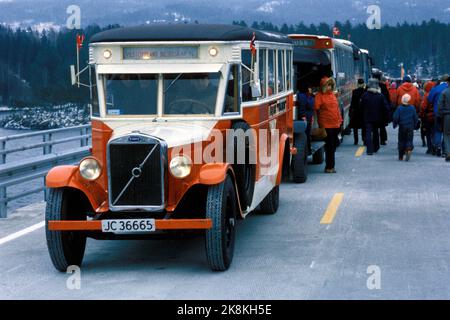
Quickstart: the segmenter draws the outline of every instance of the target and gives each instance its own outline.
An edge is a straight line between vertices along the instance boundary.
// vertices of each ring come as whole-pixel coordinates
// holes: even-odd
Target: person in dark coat
[[[365,135],[364,116],[363,111],[360,105],[360,101],[362,96],[366,90],[366,86],[363,79],[358,79],[358,88],[353,91],[351,104],[349,112],[350,114],[350,127],[353,128],[354,138],[354,145],[358,145],[359,141],[359,128],[362,132],[362,139],[365,145]]]
[[[382,74],[382,72],[378,72],[374,74],[374,78],[378,80],[379,82],[379,86],[382,94],[385,98],[390,107],[391,104],[390,97],[390,94],[388,88],[387,88],[385,79]],[[387,127],[390,121],[390,116],[388,116],[392,113],[390,112],[386,115],[386,119],[384,121],[384,125],[379,127],[380,133],[381,146],[382,145],[386,145],[388,139],[386,127]]]
[[[314,113],[314,107],[315,101],[312,93],[312,89],[302,83],[299,88],[297,95],[297,105],[298,109],[297,116],[298,120],[306,120],[307,124],[306,135],[307,135],[308,153],[311,154],[311,130],[313,121]]]
[[[395,129],[399,125],[398,142],[399,160],[403,161],[404,156],[406,155],[406,161],[409,161],[414,147],[413,141],[414,137],[414,132],[416,125],[418,121],[418,117],[415,106],[411,105],[412,97],[408,94],[404,94],[402,97],[402,106],[399,106],[393,116],[393,124]]]
[[[364,111],[364,120],[366,132],[367,155],[372,155],[380,150],[379,129],[385,126],[385,122],[390,108],[388,103],[381,91],[379,84],[379,80],[373,78],[369,80],[367,92],[362,95],[361,102],[361,106]]]

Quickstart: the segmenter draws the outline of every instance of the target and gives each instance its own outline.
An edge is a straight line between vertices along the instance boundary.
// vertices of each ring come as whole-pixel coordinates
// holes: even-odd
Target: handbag
[[[422,121],[418,120],[415,126],[415,130],[419,130],[421,127],[421,122]]]
[[[325,128],[323,128],[319,127],[318,118],[318,116],[316,112],[315,112],[314,116],[314,120],[312,126],[311,133],[311,137],[313,141],[322,141],[326,139],[327,137],[327,133]]]
[[[315,141],[322,141],[326,139],[327,137],[327,133],[325,128],[313,128],[311,132],[311,136],[314,142]]]

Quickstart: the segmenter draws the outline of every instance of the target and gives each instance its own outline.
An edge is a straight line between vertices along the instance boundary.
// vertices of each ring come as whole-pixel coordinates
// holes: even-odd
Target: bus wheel
[[[279,186],[276,186],[266,197],[261,203],[260,206],[261,212],[264,214],[274,214],[277,212],[279,205]]]
[[[319,165],[323,164],[325,159],[324,154],[324,147],[322,147],[314,153],[313,158],[313,164],[318,165]]]
[[[235,138],[234,145],[234,168],[236,180],[239,192],[239,195],[242,207],[244,210],[251,205],[253,198],[256,176],[256,164],[250,164],[250,152],[251,148],[249,139],[246,135],[245,140],[245,164],[238,163],[238,153],[239,149],[238,147],[238,143]],[[241,130],[245,133],[251,129],[247,123],[243,122],[238,122],[233,125],[233,130]]]
[[[237,209],[236,205],[237,201],[234,185],[229,175],[225,181],[218,185],[209,187],[207,196],[206,217],[212,220],[213,228],[206,231],[206,253],[208,262],[212,271],[226,271],[231,264],[234,254],[236,218],[236,213]]]
[[[297,150],[297,154],[293,156],[292,163],[293,177],[294,183],[305,183],[307,180],[307,166],[308,162],[307,151],[307,139],[305,134],[296,135],[294,144]]]
[[[84,255],[86,243],[86,235],[79,232],[59,231],[50,231],[48,228],[48,221],[55,221],[80,220],[86,220],[86,212],[83,213],[83,206],[78,205],[80,198],[77,192],[67,189],[50,189],[47,202],[46,211],[46,233],[47,245],[51,260],[55,268],[62,272],[66,272],[68,267],[72,265],[81,266]]]

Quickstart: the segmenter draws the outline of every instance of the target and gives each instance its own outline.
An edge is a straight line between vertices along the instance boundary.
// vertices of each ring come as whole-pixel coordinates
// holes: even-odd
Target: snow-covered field
[[[19,109],[15,109],[8,115],[2,119],[0,118],[0,128],[12,130],[23,130],[27,129],[38,130],[42,130],[59,128],[75,126],[89,123],[89,107],[72,104],[66,104],[66,105],[47,107],[42,107]]]

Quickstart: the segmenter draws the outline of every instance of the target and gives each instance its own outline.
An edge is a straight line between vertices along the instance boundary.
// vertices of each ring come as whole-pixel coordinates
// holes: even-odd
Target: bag
[[[312,126],[311,133],[311,137],[313,141],[321,141],[325,140],[327,136],[326,129],[324,128],[320,128],[319,125],[318,120],[318,116],[316,112],[314,114],[314,120]]]
[[[313,128],[311,132],[311,136],[313,141],[322,141],[326,139],[327,137],[327,133],[325,128]]]
[[[422,121],[418,120],[415,126],[415,130],[419,130],[421,127],[421,122]]]

